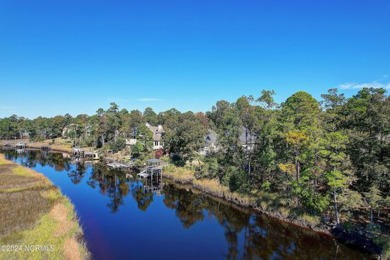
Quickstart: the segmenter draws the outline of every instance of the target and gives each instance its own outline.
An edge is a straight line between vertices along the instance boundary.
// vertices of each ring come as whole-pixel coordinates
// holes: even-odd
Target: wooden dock
[[[157,178],[162,179],[162,171],[163,163],[161,160],[157,159],[152,159],[148,160],[148,166],[141,171],[141,172],[137,174],[138,177],[143,179],[151,177],[153,179],[154,176],[157,176]]]
[[[26,144],[22,142],[19,142],[15,144],[15,148],[18,149],[25,149],[26,148]]]
[[[116,162],[111,162],[113,163],[108,163],[107,166],[111,169],[123,170],[124,169],[129,169],[134,166],[132,165],[134,164],[127,164]]]

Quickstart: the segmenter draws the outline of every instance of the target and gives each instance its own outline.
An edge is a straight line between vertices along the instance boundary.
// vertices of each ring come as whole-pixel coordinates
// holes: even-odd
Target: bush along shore
[[[79,224],[73,205],[45,176],[30,169],[23,167],[4,159],[4,155],[0,155],[0,259],[90,259],[90,254],[83,239],[83,232]]]
[[[389,242],[386,235],[381,233],[373,227],[371,229],[364,229],[357,227],[348,227],[338,226],[333,223],[329,223],[327,219],[301,212],[297,210],[290,209],[279,200],[276,194],[259,193],[247,194],[242,194],[235,192],[231,192],[229,188],[219,183],[214,179],[197,179],[194,171],[181,167],[177,167],[171,164],[164,167],[164,172],[163,177],[169,179],[175,183],[188,185],[212,197],[224,200],[240,207],[253,209],[254,211],[268,216],[303,228],[307,228],[319,233],[325,234],[350,247],[368,254],[377,259],[390,259],[386,252],[386,247]]]

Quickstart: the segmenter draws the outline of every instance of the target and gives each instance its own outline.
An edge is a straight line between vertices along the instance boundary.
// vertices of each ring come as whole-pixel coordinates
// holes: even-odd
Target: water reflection
[[[150,190],[145,188],[143,183],[140,181],[136,181],[131,183],[132,196],[135,200],[137,203],[137,207],[142,211],[146,211],[153,201],[154,193]]]
[[[237,209],[224,202],[215,200],[189,190],[177,188],[174,184],[164,186],[163,192],[165,196],[164,203],[167,207],[173,209],[185,228],[191,228],[196,222],[205,220],[205,216],[213,216],[224,229],[225,238],[228,246],[227,252],[225,255],[227,259],[235,259],[239,258],[248,259],[318,259],[338,258],[343,259],[355,259],[356,256],[360,259],[365,257],[357,253],[352,255],[349,249],[339,245],[334,241],[327,237],[316,234],[308,230],[299,229],[286,223],[280,222],[264,216],[253,214],[249,211]],[[241,247],[240,239],[244,239]]]
[[[75,168],[70,170],[68,173],[68,175],[73,184],[79,184],[82,180],[84,177],[86,173],[86,167],[85,163],[81,162],[79,163],[77,163]]]
[[[97,163],[92,165],[92,170],[87,183],[90,187],[94,189],[98,187],[101,194],[109,198],[109,202],[107,206],[111,211],[112,213],[116,213],[119,209],[124,203],[123,201],[125,197],[129,194],[130,188],[129,184],[126,179],[124,174],[109,170],[108,168],[101,164]]]
[[[29,168],[33,168],[37,166],[37,164],[44,166],[49,166],[53,168],[57,171],[70,171],[71,167],[71,160],[69,156],[65,156],[60,153],[52,153],[47,151],[31,150],[22,149],[18,150],[10,149],[6,149],[8,150],[3,150],[6,159],[14,161],[18,161],[18,163]]]
[[[124,221],[128,221],[129,217],[134,215],[134,210],[144,213],[150,213],[162,226],[178,220],[181,225],[181,231],[177,231],[176,241],[172,241],[172,252],[181,243],[183,231],[193,232],[198,223],[205,223],[222,230],[222,242],[208,241],[208,243],[214,243],[222,252],[211,257],[213,252],[203,247],[198,248],[201,258],[251,259],[363,259],[367,256],[343,246],[328,238],[303,229],[256,214],[248,210],[237,208],[225,202],[213,199],[187,187],[181,187],[167,182],[163,183],[144,182],[135,178],[128,180],[125,174],[107,169],[104,165],[98,164],[91,165],[81,161],[73,165],[71,158],[58,153],[34,151],[17,152],[9,149],[5,154],[6,158],[15,161],[27,167],[48,166],[59,172],[65,171],[72,184],[77,186],[84,185],[89,191],[96,190],[106,200],[108,200],[107,206],[112,215],[119,215],[121,208],[126,212]],[[111,229],[117,230],[114,235],[135,239],[131,235],[135,228],[123,232],[124,222],[110,222],[110,227],[97,226],[101,233],[105,232],[105,243],[116,243],[109,246],[114,247],[119,245],[120,241],[109,236]],[[96,258],[100,255],[101,245],[95,248],[97,236],[91,230],[87,230],[87,237],[90,247]],[[121,253],[113,250],[111,258],[132,258],[136,248],[130,251],[123,247]],[[137,239],[142,239],[142,235],[147,240],[152,232],[154,236],[163,236],[164,234],[155,234],[153,230],[142,229],[137,235]],[[161,215],[167,216],[173,211],[175,215],[174,219],[167,217],[167,222],[163,222]],[[199,243],[198,237],[189,238],[195,249]],[[207,239],[208,229],[204,229],[202,233],[202,239]],[[156,251],[169,249],[165,243],[163,248],[155,248]],[[154,204],[158,207],[158,212],[150,210]],[[135,224],[142,225],[143,219],[139,218]],[[137,209],[129,207],[133,201]],[[101,222],[106,224],[108,215]],[[89,219],[84,219],[87,227]],[[165,258],[173,258],[168,254]],[[86,197],[82,202],[89,201]],[[186,258],[192,258],[190,253]],[[149,222],[144,226],[150,226]]]

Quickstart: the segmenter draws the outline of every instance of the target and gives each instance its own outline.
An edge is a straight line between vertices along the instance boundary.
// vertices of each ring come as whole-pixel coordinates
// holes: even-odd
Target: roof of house
[[[250,144],[255,142],[255,139],[256,135],[254,134],[250,134],[248,129],[244,127],[242,127],[240,133],[239,140],[241,144],[246,144],[246,143]]]
[[[146,161],[149,163],[161,163],[162,161],[163,160],[152,158],[154,159],[150,159]]]
[[[217,133],[214,131],[210,129],[209,128],[207,135],[205,137],[206,146],[213,144],[215,145],[217,141]]]
[[[161,125],[155,126],[151,126],[151,125],[147,123],[146,125],[153,134],[153,140],[156,141],[160,141],[162,139],[162,135],[164,132],[164,130],[162,126]]]

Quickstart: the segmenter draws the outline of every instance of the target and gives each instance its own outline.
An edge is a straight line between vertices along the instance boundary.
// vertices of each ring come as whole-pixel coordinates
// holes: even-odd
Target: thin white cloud
[[[143,102],[156,102],[161,101],[161,99],[155,98],[141,98],[137,99],[138,101]]]
[[[338,87],[345,90],[349,90],[367,88],[377,88],[390,89],[390,83],[384,83],[376,81],[372,81],[374,82],[364,83],[348,83],[342,84]]]

